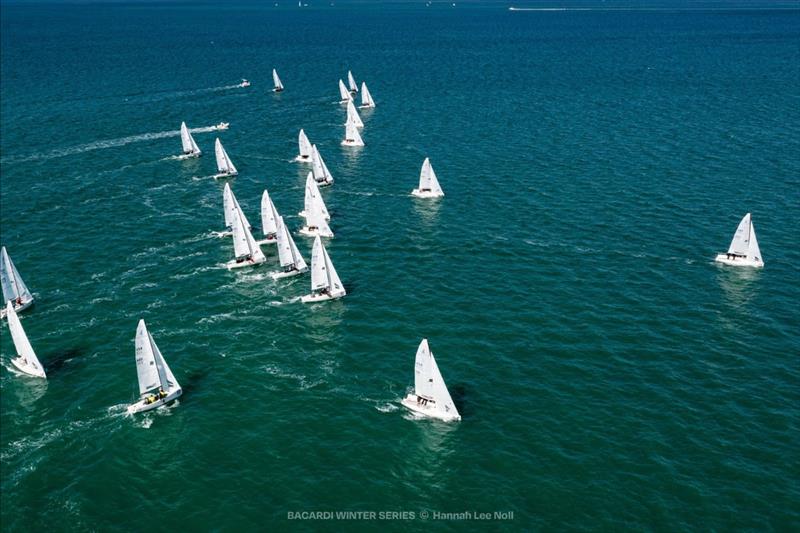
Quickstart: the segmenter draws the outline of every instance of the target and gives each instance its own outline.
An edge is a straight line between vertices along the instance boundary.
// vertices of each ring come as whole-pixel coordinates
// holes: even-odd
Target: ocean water
[[[10,371],[14,348],[4,325],[0,341],[0,522],[6,531],[79,530],[415,529],[612,530],[787,530],[800,528],[800,366],[800,248],[800,13],[793,4],[661,4],[662,9],[509,12],[506,4],[345,4],[298,7],[270,2],[209,4],[2,5],[0,109],[0,237],[37,300],[21,320],[50,377],[44,383]],[[297,302],[309,289],[308,275],[275,282],[267,274],[277,268],[274,248],[261,268],[228,272],[221,265],[232,257],[231,241],[212,236],[222,228],[222,181],[214,181],[213,141],[218,134],[241,173],[230,184],[253,223],[264,187],[292,229],[300,228],[306,166],[293,162],[300,127],[317,144],[337,182],[324,192],[336,236],[327,249],[350,294],[340,301],[308,306]],[[185,391],[177,406],[133,417],[123,415],[137,391],[132,339],[143,317]],[[427,338],[464,420],[456,424],[414,419],[397,404],[413,383],[413,356],[422,337]],[[350,70],[368,84],[378,108],[363,112],[365,148],[341,148],[345,112],[338,102],[337,81]],[[752,212],[766,267],[757,271],[715,266],[744,213]],[[288,513],[306,511],[407,511],[406,520],[342,521],[293,520]],[[429,156],[447,196],[433,203],[410,198],[424,157]],[[204,155],[196,160],[178,160],[180,121],[188,122]],[[273,66],[287,87],[281,95],[270,92]],[[294,234],[308,261],[311,240]],[[207,131],[222,120],[232,123],[226,132]]]

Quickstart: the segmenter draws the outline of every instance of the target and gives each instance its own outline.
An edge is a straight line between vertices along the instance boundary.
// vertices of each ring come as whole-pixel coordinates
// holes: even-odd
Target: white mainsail
[[[349,69],[348,72],[348,82],[349,88],[351,93],[355,93],[358,92],[358,86],[351,71]]]
[[[277,224],[277,245],[279,256],[279,262],[282,267],[287,267],[293,265],[296,270],[302,271],[307,269],[307,265],[296,246],[294,241],[283,220],[283,217],[278,217]]]
[[[193,138],[185,122],[182,122],[180,130],[182,143],[183,153],[187,155],[193,155],[198,156],[202,153]]]
[[[230,176],[234,176],[238,174],[238,171],[231,161],[219,138],[217,138],[215,142],[215,153],[218,172]]]
[[[419,191],[430,191],[432,194],[443,195],[443,192],[428,157],[426,157],[423,163],[420,174],[419,185]]]
[[[751,218],[751,214],[747,213],[743,218],[738,226],[734,235],[727,253],[749,258],[756,256],[760,259],[760,252],[756,238]]]
[[[352,122],[359,128],[363,128],[364,124],[357,111],[352,101],[347,102],[347,118],[346,123]]]
[[[239,204],[228,183],[226,183],[223,192],[223,207],[225,219],[225,226],[230,230],[232,230],[235,217],[238,215],[236,213],[238,209],[244,221],[245,227],[251,229],[252,227],[241,209]]]
[[[341,79],[339,81],[340,99],[340,103],[345,103],[352,100],[352,96],[345,85]]]
[[[375,108],[375,103],[365,83],[366,82],[362,82],[361,92],[362,104],[360,107],[365,108]]]
[[[261,210],[262,232],[265,237],[275,235],[277,232],[277,224],[278,214],[266,188],[262,194],[261,205]]]
[[[333,178],[324,161],[319,151],[316,147],[316,145],[312,145],[312,170],[314,178],[318,183],[329,185],[333,183]]]
[[[316,236],[312,250],[311,268],[312,288],[312,292],[326,289],[331,297],[345,296],[346,292],[325,248],[319,236]]]
[[[0,250],[0,286],[1,284],[4,303],[11,301],[17,306],[24,306],[33,300],[32,295],[23,281],[8,254],[4,245]]]
[[[31,375],[45,378],[46,374],[31,345],[11,302],[8,301],[5,308],[7,316],[9,328],[18,357],[11,361],[20,370]]]
[[[236,212],[233,221],[233,231],[232,233],[234,245],[234,252],[236,260],[243,259],[249,259],[256,263],[264,262],[266,259],[262,251],[253,238],[249,225],[240,207],[237,205]]]
[[[312,146],[308,138],[303,129],[301,129],[298,137],[299,153],[296,159],[302,161],[307,161],[311,159],[312,155]]]
[[[429,348],[427,339],[423,339],[418,348],[415,360],[415,395],[434,402],[434,409],[446,417],[461,418],[453,402],[434,357]]]
[[[273,69],[272,71],[272,75],[274,84],[274,92],[279,92],[283,90],[284,88],[276,70],[277,69]]]
[[[144,396],[158,387],[168,393],[180,387],[154,340],[152,336],[147,329],[143,319],[138,322],[135,343],[135,354],[140,396]]]
[[[304,210],[301,216],[316,208],[320,211],[326,220],[330,220],[330,216],[325,203],[321,196],[319,188],[311,172],[308,173],[306,181],[304,203]]]
[[[364,143],[361,137],[357,127],[355,123],[351,122],[347,122],[345,129],[345,137],[341,144],[345,146],[364,146]]]

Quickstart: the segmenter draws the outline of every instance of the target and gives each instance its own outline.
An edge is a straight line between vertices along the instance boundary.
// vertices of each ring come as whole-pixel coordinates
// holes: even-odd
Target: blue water
[[[469,528],[647,530],[789,530],[799,528],[800,258],[800,12],[794,3],[661,5],[659,9],[509,12],[506,4],[344,4],[299,8],[269,3],[205,4],[2,5],[0,25],[0,237],[37,300],[21,320],[50,377],[45,384],[7,371],[15,351],[3,325],[0,382],[0,521],[4,530],[223,530]],[[309,276],[274,282],[275,250],[267,247],[267,265],[231,272],[221,266],[233,256],[230,241],[212,236],[223,227],[221,183],[214,180],[213,141],[218,134],[241,174],[229,183],[252,222],[265,186],[292,230],[299,229],[306,167],[293,162],[300,127],[318,146],[337,182],[324,193],[336,235],[327,248],[349,294],[340,301],[308,306],[296,300],[309,291]],[[122,414],[137,393],[132,337],[143,317],[185,391],[177,406],[134,417]],[[413,356],[422,337],[427,337],[464,420],[454,425],[415,419],[397,405],[413,382]],[[336,86],[349,69],[369,86],[378,107],[362,113],[364,149],[340,148],[345,114]],[[766,267],[756,272],[713,264],[746,212],[752,213]],[[414,519],[339,522],[289,519],[289,511],[413,511]],[[446,195],[433,203],[410,198],[423,158],[430,157]],[[200,130],[224,120],[232,124],[227,132],[195,132],[203,157],[178,161],[180,121]],[[432,514],[498,511],[514,515],[487,523]],[[280,72],[287,91],[271,93],[271,68]],[[312,241],[294,233],[307,261]]]

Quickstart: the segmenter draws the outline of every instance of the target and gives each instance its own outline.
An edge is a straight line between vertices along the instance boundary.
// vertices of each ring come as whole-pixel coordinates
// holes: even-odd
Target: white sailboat
[[[421,169],[418,188],[412,191],[412,195],[421,198],[434,198],[444,196],[443,190],[442,190],[435,173],[430,163],[429,158],[426,157],[424,161]]]
[[[299,230],[300,234],[311,237],[320,237],[333,238],[334,235],[330,228],[320,207],[320,204],[315,202],[311,204],[310,208],[304,211],[304,216],[306,220],[306,225]]]
[[[355,106],[352,101],[347,103],[347,119],[345,124],[352,122],[359,128],[363,128],[364,124],[357,111]]]
[[[359,147],[365,146],[357,127],[354,122],[348,122],[345,127],[345,136],[341,143],[342,146]]]
[[[415,361],[415,379],[414,392],[406,396],[401,402],[403,406],[416,413],[426,416],[440,419],[446,421],[457,421],[461,418],[454,404],[437,365],[435,358],[429,348],[427,339],[423,339],[418,348]]]
[[[162,355],[152,336],[147,329],[144,320],[140,320],[137,327],[135,342],[135,357],[140,396],[138,401],[127,407],[128,415],[158,408],[175,400],[182,394],[182,390]]]
[[[752,220],[750,213],[747,213],[740,222],[734,235],[727,253],[717,255],[715,261],[721,263],[734,266],[747,266],[759,268],[764,266]]]
[[[362,82],[361,93],[362,103],[360,108],[375,108],[375,103],[365,83],[366,82]]]
[[[15,266],[11,260],[4,245],[0,250],[0,284],[2,287],[3,301],[11,304],[16,312],[20,312],[34,304],[34,300],[32,295],[20,276]],[[0,309],[0,318],[5,318],[7,312],[5,306]]]
[[[249,87],[251,84],[248,80],[243,78],[239,86],[243,88],[245,87]]]
[[[202,153],[192,136],[185,122],[181,122],[180,132],[184,157],[199,157]]]
[[[275,272],[270,275],[275,279],[279,279],[298,275],[307,271],[308,267],[300,253],[290,233],[283,220],[283,217],[278,217],[277,222],[277,245],[279,256],[279,261],[284,270],[280,272]]]
[[[237,204],[233,222],[232,234],[234,247],[234,259],[226,263],[226,268],[230,270],[244,267],[257,265],[265,262],[266,258],[253,237],[246,218],[241,209]]]
[[[300,162],[305,162],[310,163],[312,160],[312,146],[308,138],[303,129],[301,129],[298,136],[299,155],[294,160]]]
[[[340,78],[339,82],[340,99],[340,103],[344,104],[352,100],[352,96],[343,82]]]
[[[358,86],[351,71],[349,69],[348,72],[348,81],[349,89],[352,94],[354,94],[358,92]]]
[[[307,212],[316,207],[322,214],[326,221],[330,221],[330,216],[325,203],[321,196],[321,193],[317,184],[311,172],[308,173],[305,186],[304,209],[297,214],[302,217],[305,217]]]
[[[226,230],[222,232],[218,232],[217,236],[224,237],[232,235],[232,231],[237,209],[241,212],[247,228],[252,230],[252,227],[240,207],[238,201],[232,191],[229,184],[226,183],[223,190],[223,206],[224,218]]]
[[[318,184],[322,186],[331,185],[334,180],[330,172],[321,155],[315,145],[312,145],[312,171],[314,178]]]
[[[277,221],[279,216],[266,188],[262,194],[261,205],[261,213],[262,231],[264,239],[257,241],[258,245],[277,243]]]
[[[215,151],[216,161],[219,173],[214,178],[231,177],[237,176],[238,172],[236,168],[233,164],[218,137],[215,141]]]
[[[285,89],[280,79],[276,70],[277,69],[273,69],[272,71],[272,75],[274,84],[274,87],[273,92],[281,92]]]
[[[341,281],[319,236],[317,236],[312,249],[311,270],[311,294],[303,296],[300,300],[304,303],[310,303],[323,301],[340,298],[346,295],[346,291]]]
[[[17,352],[17,357],[11,360],[12,364],[22,372],[37,377],[46,378],[46,374],[33,349],[26,335],[19,319],[10,300],[6,305],[5,310],[8,321],[9,328],[15,348]]]

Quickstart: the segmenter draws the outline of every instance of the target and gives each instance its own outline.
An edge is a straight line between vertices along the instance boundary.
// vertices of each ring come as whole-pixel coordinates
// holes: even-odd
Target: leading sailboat
[[[301,297],[302,303],[309,303],[318,302],[340,298],[347,294],[325,248],[323,245],[319,236],[317,236],[312,249],[311,270],[311,284],[312,290],[311,294]]]
[[[445,196],[428,158],[426,156],[421,169],[418,188],[412,191],[412,195],[421,198],[435,198]]]
[[[5,311],[8,319],[8,325],[17,354],[17,357],[11,360],[12,364],[22,372],[35,377],[46,378],[46,374],[33,349],[26,335],[19,319],[10,301],[6,305]]]
[[[219,138],[215,139],[215,151],[216,161],[219,173],[213,177],[215,178],[232,177],[237,176],[238,172],[230,159]]]
[[[199,157],[202,153],[192,136],[185,122],[182,121],[180,131],[183,153],[183,158],[194,157]]]
[[[276,70],[277,69],[273,69],[272,71],[272,75],[274,84],[274,87],[273,92],[281,92],[285,89],[280,79]]]
[[[272,279],[279,279],[298,275],[307,271],[308,267],[302,256],[297,248],[295,243],[283,220],[283,217],[278,217],[277,222],[277,245],[279,256],[279,262],[284,271],[271,273]]]
[[[175,400],[183,393],[181,388],[151,335],[147,329],[144,320],[140,320],[137,329],[135,343],[135,357],[140,396],[138,401],[128,407],[126,411],[130,414],[151,410],[162,406]]]
[[[427,339],[423,339],[418,348],[415,361],[415,379],[414,392],[406,396],[401,402],[403,406],[416,413],[445,421],[458,421],[461,417],[454,404],[437,365],[435,358],[429,348]]]
[[[727,253],[717,255],[715,261],[721,263],[734,266],[747,266],[759,268],[764,266],[750,213],[747,213],[740,222],[734,235]]]
[[[259,246],[254,239],[246,219],[240,207],[237,204],[233,219],[232,233],[234,248],[234,259],[226,263],[226,268],[230,270],[233,269],[257,265],[265,262],[266,258]]]
[[[32,295],[23,281],[8,254],[4,245],[0,250],[0,285],[2,285],[3,301],[11,304],[16,312],[20,312],[34,304],[34,300]],[[5,318],[7,312],[5,307],[0,308],[0,318]]]

